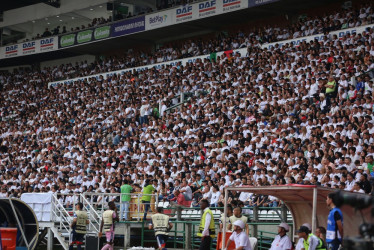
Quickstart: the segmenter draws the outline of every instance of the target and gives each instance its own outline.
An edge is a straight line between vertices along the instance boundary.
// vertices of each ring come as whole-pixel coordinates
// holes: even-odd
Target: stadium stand
[[[374,175],[373,116],[374,29],[358,34],[347,35],[340,39],[335,36],[326,36],[329,31],[373,23],[373,4],[366,4],[356,11],[349,10],[319,18],[305,20],[293,27],[265,27],[258,33],[239,33],[232,37],[203,42],[189,41],[177,50],[170,46],[153,54],[129,53],[121,58],[112,58],[89,64],[66,65],[35,71],[5,73],[0,76],[2,95],[0,102],[0,140],[1,144],[0,163],[1,197],[19,197],[23,192],[79,193],[87,191],[94,192],[118,193],[122,180],[127,179],[135,184],[140,192],[147,178],[155,179],[161,200],[167,202],[173,198],[173,191],[185,188],[184,179],[192,190],[192,207],[202,198],[218,200],[211,205],[217,206],[223,200],[222,191],[225,186],[253,185],[258,186],[289,184],[314,184],[356,192],[371,193]],[[243,47],[248,47],[246,55],[226,53],[216,59],[180,65],[110,76],[106,79],[90,79],[48,89],[47,83],[52,80],[102,73],[115,70]],[[233,204],[242,203],[247,206],[278,206],[279,202],[274,198],[231,192],[230,197]],[[302,42],[299,46],[286,45],[268,50],[260,48],[258,44],[315,34],[320,32],[327,34],[323,41]],[[175,97],[185,92],[191,97],[181,108],[167,111]],[[64,205],[70,206],[69,199],[63,199]]]
[[[47,73],[50,81],[72,78],[78,76],[84,76],[128,68],[147,65],[207,54],[234,49],[259,46],[261,44],[269,43],[323,33],[324,34],[337,30],[365,25],[374,23],[374,14],[372,5],[367,4],[356,10],[346,10],[322,17],[304,17],[296,24],[279,26],[256,28],[252,31],[247,33],[239,30],[238,32],[227,37],[223,35],[216,38],[205,41],[200,39],[184,41],[182,44],[174,44],[166,45],[159,49],[154,53],[148,53],[144,51],[135,51],[131,48],[126,54],[115,56],[89,64],[85,62],[63,65],[59,67],[49,68],[44,68],[43,73]]]

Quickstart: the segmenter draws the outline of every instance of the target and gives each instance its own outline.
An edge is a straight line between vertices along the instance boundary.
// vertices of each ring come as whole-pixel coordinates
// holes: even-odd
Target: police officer
[[[103,250],[110,249],[108,250],[113,250],[114,231],[115,221],[119,221],[119,219],[117,213],[117,209],[115,204],[112,200],[108,203],[109,209],[104,212],[102,218],[102,219],[100,227],[99,235],[100,239],[102,235],[102,230],[104,229],[106,236],[106,245],[101,249]]]
[[[83,243],[84,237],[87,232],[86,231],[86,225],[89,224],[88,216],[86,211],[82,211],[83,207],[83,204],[79,202],[75,205],[76,210],[74,214],[73,220],[70,226],[72,229],[72,241],[69,247],[69,250],[72,250],[75,244],[77,245],[77,249],[80,250]]]
[[[158,207],[157,209],[157,213],[153,214],[151,218],[151,222],[149,225],[149,230],[153,229],[155,230],[155,234],[159,249],[162,250],[166,250],[166,243],[168,236],[168,231],[173,227],[172,223],[169,222],[169,216],[162,214],[162,207]]]
[[[202,215],[199,227],[199,231],[197,234],[198,237],[201,237],[201,241],[200,248],[198,249],[203,250],[210,249],[210,246],[212,238],[215,238],[215,229],[213,213],[212,212],[209,208],[209,204],[208,200],[203,199],[200,201],[200,205],[202,212],[203,210],[203,215]]]
[[[326,242],[329,250],[338,250],[342,242],[343,236],[343,215],[340,209],[336,207],[336,206],[333,201],[334,193],[329,193],[327,197],[326,202],[327,205],[330,210],[330,212],[328,216],[327,227],[326,238]]]
[[[323,241],[316,236],[312,233],[311,232],[308,227],[304,226],[301,226],[297,232],[299,236],[299,238],[303,238],[303,248],[306,250],[326,250],[326,248]]]

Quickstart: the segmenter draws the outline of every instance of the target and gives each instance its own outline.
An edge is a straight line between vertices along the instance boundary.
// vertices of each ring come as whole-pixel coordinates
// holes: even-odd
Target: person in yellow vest
[[[326,248],[322,240],[320,239],[312,233],[310,231],[307,226],[301,226],[297,232],[299,236],[299,238],[303,238],[303,249],[308,250],[326,250]]]
[[[233,215],[229,217],[229,224],[228,229],[231,230],[233,229],[233,223],[234,225],[235,221],[240,220],[244,222],[245,224],[245,231],[248,236],[249,234],[249,227],[247,223],[248,223],[248,217],[242,215],[242,208],[240,207],[235,207],[233,211]]]
[[[151,223],[149,224],[149,228],[150,230],[154,229],[157,242],[158,246],[158,249],[162,250],[166,250],[166,244],[168,237],[168,231],[173,227],[172,223],[169,222],[169,216],[162,214],[163,210],[161,206],[157,208],[157,213],[153,214],[151,218]]]
[[[106,245],[101,249],[104,250],[113,250],[114,231],[115,227],[115,221],[119,221],[118,215],[117,212],[117,208],[114,202],[112,201],[108,202],[109,209],[104,212],[102,218],[99,234],[98,235],[100,239],[102,236],[102,230],[104,229],[106,236]]]
[[[88,216],[86,211],[82,211],[83,207],[83,203],[77,203],[75,207],[77,209],[74,213],[73,220],[70,226],[72,230],[72,241],[69,247],[69,250],[72,250],[75,244],[77,245],[77,249],[80,250],[86,233],[87,233],[86,229],[86,225],[89,224]]]
[[[199,249],[202,250],[210,249],[212,238],[215,238],[215,229],[213,213],[212,212],[209,208],[209,204],[208,200],[202,199],[200,202],[200,207],[203,212],[202,216],[200,221],[199,230],[197,234],[198,237],[201,237],[201,243]]]

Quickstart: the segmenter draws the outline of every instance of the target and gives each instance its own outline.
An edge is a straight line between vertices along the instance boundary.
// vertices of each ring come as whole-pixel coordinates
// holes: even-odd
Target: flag
[[[228,59],[230,56],[230,54],[234,53],[233,52],[233,50],[227,50],[229,51],[224,51],[225,54]]]
[[[210,55],[210,60],[212,63],[212,61],[216,62],[216,56],[217,58],[216,52],[212,53]]]

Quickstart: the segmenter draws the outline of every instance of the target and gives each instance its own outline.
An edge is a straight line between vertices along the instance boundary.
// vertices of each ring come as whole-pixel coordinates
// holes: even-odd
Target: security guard
[[[119,221],[119,219],[117,213],[117,208],[114,202],[112,201],[108,203],[109,209],[104,212],[102,218],[103,216],[100,227],[99,235],[100,239],[102,235],[102,230],[104,229],[106,235],[106,239],[107,243],[106,244],[102,249],[102,250],[107,249],[113,250],[114,230],[115,221]]]
[[[200,203],[201,211],[202,209],[203,213],[200,223],[199,227],[199,231],[197,234],[198,237],[201,237],[201,241],[200,248],[198,249],[203,250],[210,249],[210,246],[212,238],[215,238],[215,230],[214,219],[212,211],[209,208],[209,204],[208,200],[202,199]]]
[[[338,250],[343,240],[343,232],[344,234],[343,225],[343,215],[340,209],[341,208],[336,207],[333,200],[335,194],[333,193],[329,193],[326,202],[327,205],[330,210],[328,217],[327,225],[326,242],[329,250]]]
[[[77,245],[77,249],[80,250],[83,243],[84,237],[87,232],[86,231],[86,225],[89,224],[88,216],[86,211],[82,211],[83,207],[83,203],[77,203],[75,207],[76,209],[75,213],[74,214],[74,218],[70,226],[72,229],[72,241],[69,247],[69,250],[72,250],[75,244]]]
[[[152,215],[151,219],[152,221],[149,225],[149,230],[153,229],[155,230],[155,234],[159,249],[162,250],[166,250],[166,242],[168,238],[168,231],[172,228],[173,224],[169,222],[169,216],[162,214],[162,207],[158,207],[157,209],[157,213],[153,215]]]

